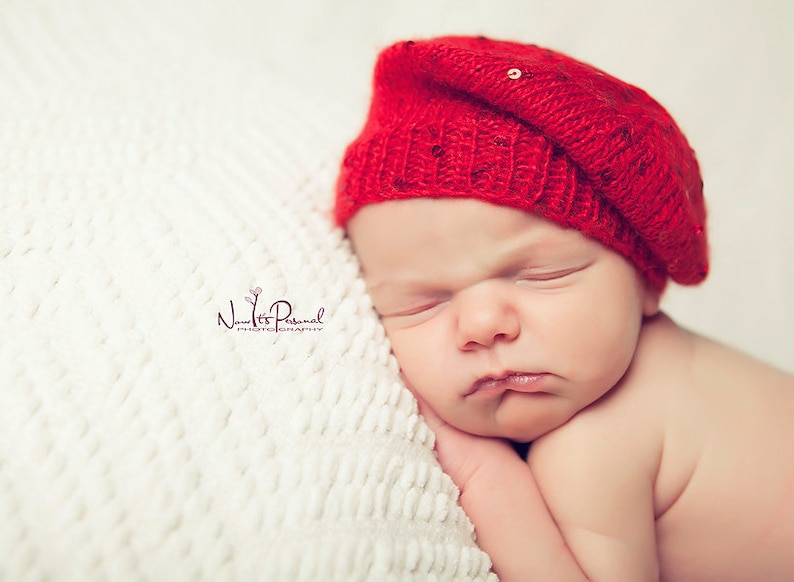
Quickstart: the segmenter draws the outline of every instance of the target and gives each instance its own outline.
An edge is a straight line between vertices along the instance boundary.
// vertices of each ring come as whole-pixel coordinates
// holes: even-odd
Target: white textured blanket
[[[489,579],[490,561],[473,542],[473,527],[456,504],[456,490],[434,460],[431,434],[418,417],[414,401],[403,387],[345,241],[326,217],[342,144],[331,120],[350,114],[331,91],[320,92],[310,81],[296,86],[265,55],[214,44],[212,35],[233,33],[222,26],[223,1],[192,12],[165,2],[52,2],[8,4],[0,25],[2,120],[0,127],[0,322],[0,581],[101,581]]]

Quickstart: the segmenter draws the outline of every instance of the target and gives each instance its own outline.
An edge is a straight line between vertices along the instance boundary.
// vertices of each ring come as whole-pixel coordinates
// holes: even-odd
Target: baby
[[[382,52],[375,70],[373,98],[365,128],[347,150],[338,184],[335,217],[347,231],[404,377],[435,434],[439,461],[460,489],[460,502],[475,525],[480,545],[492,556],[495,571],[505,580],[694,581],[794,580],[794,378],[679,327],[659,310],[660,298],[668,281],[696,285],[707,276],[708,262],[702,184],[695,155],[670,115],[644,92],[565,55],[534,46],[482,38],[451,37],[396,44]],[[532,443],[526,460],[516,455],[509,441]]]

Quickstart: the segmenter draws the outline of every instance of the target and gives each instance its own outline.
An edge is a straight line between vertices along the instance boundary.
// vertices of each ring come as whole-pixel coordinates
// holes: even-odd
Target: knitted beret
[[[374,74],[372,99],[366,125],[346,151],[337,185],[335,219],[342,227],[363,204],[418,197],[473,198],[530,212],[581,232],[628,258],[654,287],[663,290],[669,277],[680,284],[697,284],[707,276],[708,262],[702,182],[695,154],[670,114],[644,91],[563,54],[536,46],[476,37],[447,37],[394,44],[379,55]]]

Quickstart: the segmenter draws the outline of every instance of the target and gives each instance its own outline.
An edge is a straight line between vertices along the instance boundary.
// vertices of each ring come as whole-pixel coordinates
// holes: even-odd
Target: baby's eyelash
[[[434,303],[430,304],[426,304],[401,311],[392,314],[393,317],[406,316],[410,316],[419,314],[433,308],[438,303]]]
[[[522,272],[517,275],[515,279],[522,281],[536,281],[540,282],[547,281],[556,281],[579,272],[588,267],[590,263],[587,264],[564,269],[545,272],[543,271],[536,271]]]
[[[420,315],[429,311],[444,303],[445,299],[435,299],[433,300],[415,304],[409,307],[400,310],[400,308],[379,313],[382,318],[391,318],[408,317]]]
[[[529,273],[525,273],[519,274],[516,278],[517,280],[530,281],[545,281],[558,279],[568,274],[568,272],[533,272]]]

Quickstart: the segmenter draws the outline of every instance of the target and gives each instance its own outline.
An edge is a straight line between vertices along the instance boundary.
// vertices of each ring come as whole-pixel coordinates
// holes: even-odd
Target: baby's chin
[[[525,429],[523,430],[502,431],[501,434],[495,436],[517,443],[529,443],[541,437],[551,431],[543,431],[542,433]]]
[[[519,416],[511,418],[494,418],[489,426],[457,426],[463,431],[485,437],[506,439],[518,443],[528,443],[536,440],[566,424],[570,417],[566,414],[535,417],[533,420]]]
[[[486,427],[480,426],[473,426],[467,423],[459,423],[447,421],[452,425],[464,432],[478,436],[493,438],[503,439],[518,443],[528,443],[539,438],[554,429],[540,431],[536,428],[530,427],[525,425],[513,426],[506,426],[502,425]]]

